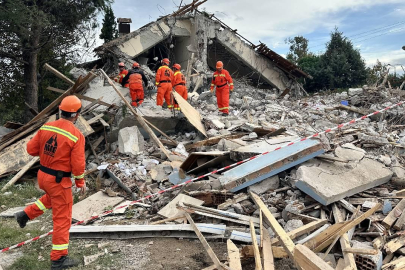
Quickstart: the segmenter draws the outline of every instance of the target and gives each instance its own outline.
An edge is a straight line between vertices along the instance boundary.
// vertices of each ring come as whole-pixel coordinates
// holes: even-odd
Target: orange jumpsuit
[[[216,87],[216,93],[218,109],[221,112],[227,114],[229,113],[229,88],[233,91],[233,81],[228,71],[224,69],[223,68],[220,72],[216,71],[214,72],[211,84],[211,90],[213,90],[215,85]]]
[[[132,101],[131,105],[137,107],[143,103],[144,99],[144,91],[142,83],[143,81],[146,87],[148,86],[148,81],[146,77],[143,72],[138,68],[134,68],[129,71],[129,72],[122,81],[122,85],[126,84],[127,80],[129,84],[130,93]]]
[[[157,93],[157,103],[158,107],[163,105],[163,101],[165,100],[167,104],[169,109],[172,109],[173,107],[171,100],[172,83],[173,79],[173,71],[166,65],[162,65],[158,70],[156,73],[156,84],[158,88]]]
[[[177,71],[174,73],[173,86],[176,92],[180,95],[186,100],[187,100],[188,92],[186,86],[185,76],[180,72],[182,71]],[[174,109],[176,110],[180,110],[179,106],[178,106],[177,102],[174,102]]]
[[[34,219],[42,214],[48,209],[52,209],[53,228],[51,260],[58,260],[59,258],[68,254],[69,236],[69,230],[71,226],[72,214],[72,206],[73,200],[72,195],[70,174],[73,174],[77,184],[84,184],[85,158],[85,139],[81,132],[76,128],[72,122],[64,119],[60,119],[56,121],[47,123],[41,127],[37,134],[27,143],[27,152],[33,156],[39,156],[41,167],[38,173],[38,184],[46,193],[33,204],[28,206],[24,210],[30,220]],[[43,171],[48,170],[64,171],[63,177],[59,183],[56,182],[56,177]]]
[[[128,74],[128,70],[125,70],[125,69],[121,71],[114,79],[114,81],[119,83],[121,84],[124,77]],[[124,87],[128,87],[128,84],[125,84]]]

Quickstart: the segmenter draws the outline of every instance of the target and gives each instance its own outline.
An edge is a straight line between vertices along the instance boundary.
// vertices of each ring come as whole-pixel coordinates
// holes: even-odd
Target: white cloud
[[[396,50],[386,51],[366,52],[362,53],[363,58],[364,58],[367,65],[368,66],[372,66],[376,63],[377,59],[381,62],[385,64],[390,64],[393,66],[397,66],[397,72],[402,71],[402,70],[399,65],[404,65],[405,67],[405,51],[401,49]]]
[[[378,5],[394,3],[402,3],[403,0],[318,0],[269,0],[265,1],[261,0],[233,0],[231,4],[227,1],[218,1],[208,1],[201,6],[206,8],[208,12],[214,12],[216,16],[235,29],[242,35],[249,39],[254,43],[258,43],[259,40],[271,43],[282,42],[285,38],[299,34],[303,35],[311,33],[319,29],[324,29],[331,30],[337,25],[341,25],[345,19],[343,11],[358,11]],[[243,20],[237,19],[242,16]]]

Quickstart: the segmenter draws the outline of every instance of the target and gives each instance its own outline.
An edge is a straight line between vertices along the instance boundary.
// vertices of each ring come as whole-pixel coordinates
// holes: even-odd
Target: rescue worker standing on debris
[[[143,103],[144,99],[144,90],[142,82],[144,83],[145,87],[148,87],[149,82],[144,73],[140,68],[140,67],[139,63],[135,62],[134,61],[133,66],[133,67],[128,73],[122,81],[122,86],[124,86],[128,81],[129,85],[130,93],[132,100],[132,101],[131,105],[135,107],[139,106]]]
[[[28,206],[22,211],[15,214],[18,223],[21,228],[25,227],[27,222],[41,215],[48,209],[52,209],[53,229],[51,259],[51,270],[64,269],[78,265],[79,263],[68,256],[69,236],[69,230],[71,226],[72,216],[72,186],[71,175],[73,175],[76,187],[81,189],[82,194],[84,194],[86,187],[84,179],[85,161],[85,139],[83,135],[74,125],[79,115],[81,108],[81,101],[75,96],[67,96],[62,101],[59,107],[61,114],[61,119],[44,124],[34,137],[27,143],[27,151],[31,156],[40,156],[40,168],[38,172],[38,181],[39,187],[47,193],[40,198],[33,204]]]
[[[169,67],[170,62],[168,58],[165,58],[161,61],[162,65],[157,71],[156,74],[156,86],[158,87],[157,94],[157,103],[158,107],[163,105],[163,101],[165,100],[169,109],[171,110],[173,109],[173,105],[171,102],[172,80],[173,82],[173,72]]]
[[[232,78],[227,70],[223,69],[223,64],[220,60],[216,64],[216,70],[213,75],[210,90],[212,93],[214,90],[214,86],[216,86],[216,93],[218,109],[226,117],[229,113],[229,90],[233,91],[234,87]]]
[[[174,73],[173,82],[173,86],[175,91],[186,100],[187,100],[188,92],[186,86],[186,82],[185,77],[182,73],[181,70],[181,66],[178,64],[174,64],[172,68],[173,68]],[[174,109],[180,111],[180,108],[177,102],[174,99]]]
[[[123,62],[120,62],[118,65],[120,73],[119,71],[119,73],[114,79],[114,81],[120,83],[121,85],[123,78],[124,80],[124,77],[128,74],[128,70],[125,69],[125,66]],[[128,87],[128,84],[125,85],[123,84],[124,87]]]

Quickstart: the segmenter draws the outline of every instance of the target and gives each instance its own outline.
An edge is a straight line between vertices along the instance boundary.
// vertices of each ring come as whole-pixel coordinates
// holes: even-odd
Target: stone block
[[[350,96],[359,95],[363,93],[363,89],[361,88],[349,88],[348,91],[348,95]]]
[[[393,172],[385,167],[385,165],[368,158],[363,158],[360,162],[351,164],[351,166],[346,166],[339,163],[330,163],[323,161],[312,161],[299,167],[297,171],[297,179],[296,187],[324,205],[328,205],[339,200],[387,182],[391,179]]]
[[[144,150],[144,139],[139,130],[136,126],[134,126],[130,127],[124,128],[120,130],[118,136],[119,152],[123,154],[128,154],[136,155]]]
[[[278,175],[275,175],[260,182],[256,184],[249,186],[248,189],[249,193],[251,191],[259,195],[264,193],[270,190],[274,190],[278,188],[279,186],[279,179]]]

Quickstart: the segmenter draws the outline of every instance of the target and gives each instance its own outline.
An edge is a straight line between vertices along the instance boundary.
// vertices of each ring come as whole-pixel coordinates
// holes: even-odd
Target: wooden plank
[[[343,253],[344,260],[345,266],[351,268],[349,269],[357,270],[357,268],[355,260],[354,255],[350,253]],[[335,202],[332,206],[332,209],[335,220],[335,222],[343,222],[344,218],[342,217],[341,212],[338,208]],[[351,247],[348,235],[347,233],[344,233],[340,239],[340,244],[343,250],[344,249],[349,248]]]
[[[181,95],[174,91],[172,93],[180,108],[183,113],[192,125],[198,130],[206,137],[208,137],[204,126],[201,121],[201,117],[200,113],[189,104]]]
[[[49,64],[45,63],[44,66],[45,69],[51,72],[59,78],[72,85],[73,85],[76,83],[70,79],[51,66]]]
[[[25,103],[25,104],[28,108],[30,112],[34,115],[37,115],[38,113],[38,111],[33,108],[26,102]]]
[[[291,239],[288,236],[276,219],[273,216],[267,207],[260,198],[260,197],[252,192],[250,192],[250,195],[253,200],[258,207],[262,210],[264,216],[266,217],[270,224],[270,226],[275,233],[280,239],[281,243],[285,250],[288,254],[290,258],[294,260],[294,250],[295,246]]]
[[[209,146],[217,144],[221,139],[237,139],[243,137],[243,136],[249,134],[247,133],[242,133],[240,134],[232,134],[222,135],[210,138],[205,140],[199,141],[195,143],[188,145],[184,146],[186,147],[186,150],[194,149],[203,146]]]
[[[49,86],[45,89],[55,92],[60,93],[64,93],[68,90],[64,90]]]
[[[385,244],[385,251],[388,253],[386,254],[391,254],[393,253],[405,245],[405,236],[401,236],[401,237],[396,238]]]
[[[262,237],[264,232],[263,221],[262,212],[260,209],[259,211],[260,227],[259,226],[260,230],[260,234]],[[261,241],[260,244],[260,248],[264,247],[263,246],[263,241]]]
[[[394,270],[405,269],[405,257],[402,257],[402,258],[392,261],[386,264],[382,265],[382,270],[389,270],[387,269]]]
[[[149,135],[152,140],[158,145],[162,152],[166,155],[169,160],[173,161],[173,159],[168,151],[160,141],[155,134],[146,123],[143,117],[138,114],[135,110],[129,103],[122,94],[116,87],[109,77],[105,74],[105,73],[101,68],[101,71],[103,75],[107,80],[109,84],[113,87],[116,92],[120,97],[126,105],[128,108],[134,115],[136,119],[144,129]]]
[[[91,134],[95,132],[94,131],[93,129],[89,124],[84,118],[83,116],[79,115],[79,116],[75,124],[75,125],[80,131],[84,136],[85,137],[86,137]]]
[[[397,220],[394,226],[392,227],[397,230],[402,230],[404,228],[405,220],[405,210],[404,212],[403,210],[401,215]]]
[[[33,157],[17,174],[1,189],[2,193],[4,191],[20,179],[35,163],[39,161],[39,157]]]
[[[222,264],[219,260],[206,240],[195,224],[193,220],[190,215],[186,212],[184,212],[184,214],[189,222],[193,228],[196,234],[206,251],[216,267],[219,269],[221,269],[226,268],[224,269],[229,269],[229,268]]]
[[[84,114],[93,109],[95,108],[93,108],[96,104],[100,104],[99,103],[103,98],[103,96],[95,100],[86,106],[82,111],[83,115]]]
[[[382,222],[383,225],[388,229],[394,224],[397,219],[402,213],[405,207],[405,199],[402,199],[388,215],[386,216]]]
[[[347,247],[349,248],[344,248],[341,250],[345,253],[355,254],[368,255],[376,255],[378,254],[378,250],[372,249],[353,248],[351,248]]]
[[[240,254],[239,250],[233,242],[229,239],[227,241],[228,259],[229,263],[229,267],[234,270],[242,270],[242,268],[240,258]]]
[[[252,221],[250,221],[250,229],[252,240],[252,244],[254,249],[255,263],[255,270],[262,270],[262,267],[260,254],[259,247],[257,241],[255,230],[255,228]]]
[[[158,215],[168,218],[179,216],[182,212],[182,211],[177,208],[177,204],[181,202],[182,203],[192,203],[195,205],[200,205],[204,204],[204,201],[194,198],[184,194],[180,194],[177,196],[161,209],[158,213]]]
[[[270,235],[267,229],[264,229],[262,232],[261,236],[262,252],[263,266],[263,270],[275,270],[273,253],[272,251],[271,240]]]
[[[358,217],[353,220],[341,223],[337,223],[331,226],[320,234],[309,241],[304,246],[308,247],[315,252],[320,252],[331,244],[337,237],[341,237],[345,233],[359,224],[364,220],[372,215],[376,211],[381,208],[381,204],[377,204],[372,208]]]
[[[302,245],[298,245],[295,247],[294,258],[295,261],[302,269],[307,270],[334,270],[332,267],[319,257],[307,247]]]
[[[236,195],[235,194],[234,198],[230,199],[228,199],[223,203],[217,206],[217,209],[222,210],[226,209],[232,205],[247,199],[250,197],[246,194],[241,193]]]
[[[104,114],[100,114],[96,116],[88,120],[87,119],[87,123],[90,125],[93,124],[98,121],[100,121],[98,120],[104,116]]]
[[[287,234],[291,239],[295,239],[300,236],[308,233],[324,225],[329,221],[327,220],[317,220],[319,221],[314,221],[304,225],[292,231],[287,233]],[[271,244],[274,245],[278,245],[280,242],[278,238],[274,238],[271,240]]]
[[[109,127],[108,128],[111,126],[106,122],[105,121],[103,118],[100,118],[99,120],[101,124],[105,127]]]

